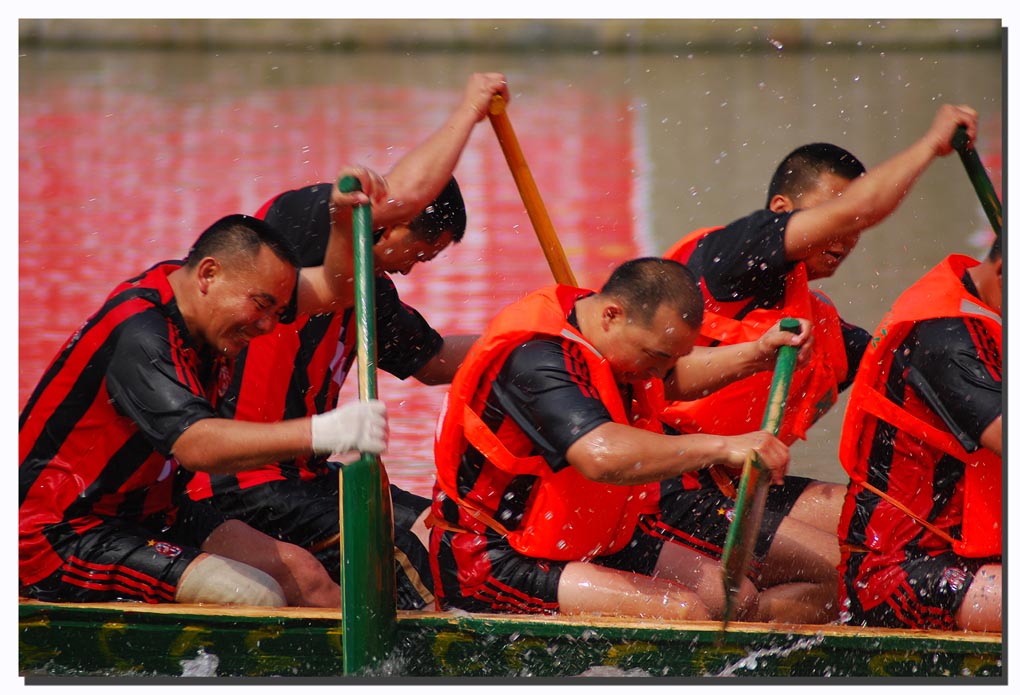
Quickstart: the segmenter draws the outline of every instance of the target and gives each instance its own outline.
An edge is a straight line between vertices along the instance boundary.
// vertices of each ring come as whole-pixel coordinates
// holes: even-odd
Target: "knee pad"
[[[211,554],[203,554],[194,561],[185,573],[178,586],[175,601],[181,603],[199,603],[232,604],[278,607],[287,605],[285,594],[276,580],[266,573],[256,568],[234,560]]]

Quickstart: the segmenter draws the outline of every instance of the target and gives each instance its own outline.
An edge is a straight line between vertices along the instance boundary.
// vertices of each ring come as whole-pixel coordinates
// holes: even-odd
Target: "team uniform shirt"
[[[794,212],[777,213],[763,208],[702,237],[684,264],[700,282],[706,298],[706,309],[740,320],[754,310],[772,308],[784,304],[787,278],[799,262],[786,260],[784,241],[787,225]],[[683,489],[693,490],[721,486],[725,496],[735,497],[735,486],[727,483],[726,476],[706,469],[663,483],[663,496],[682,494]],[[870,336],[867,331],[840,318],[840,328],[846,353],[848,369],[846,377],[838,386],[840,392],[851,385]],[[782,507],[788,514],[789,506],[784,498]],[[720,497],[717,507],[721,508],[727,505]],[[684,524],[687,531],[693,530],[689,524]],[[706,546],[711,555],[717,551]],[[714,505],[702,501],[708,509]],[[804,488],[798,482],[797,489]]]
[[[220,401],[219,411],[222,416],[249,421],[272,422],[326,412],[336,406],[340,389],[356,357],[356,332],[353,307],[342,312],[299,317],[293,323],[278,326],[276,332],[250,344],[237,358],[232,380]],[[442,338],[415,309],[403,303],[392,280],[385,274],[376,276],[377,366],[403,380],[420,370],[442,348]],[[323,263],[330,232],[329,200],[331,185],[324,183],[281,194],[263,209],[264,219],[283,233],[297,247],[302,266],[314,267]],[[188,482],[188,495],[199,500],[277,480],[310,479],[327,474],[326,455],[301,457],[233,475],[196,475]]]
[[[900,512],[882,514],[886,503],[873,493],[865,489],[847,496],[840,524],[844,550],[842,594],[849,597],[850,622],[880,625],[952,629],[954,616],[972,580],[974,570],[985,562],[958,557],[944,540]],[[923,421],[938,418],[944,427],[975,447],[985,429],[1002,415],[1002,358],[998,342],[981,321],[966,316],[924,320],[916,324],[893,354],[893,367],[884,390],[886,397]],[[928,509],[924,520],[955,537],[960,536],[964,499],[961,483],[966,464],[944,452],[934,459],[909,441],[893,424],[878,421],[867,450],[867,482],[915,509]],[[961,279],[969,294],[979,296],[968,274]]]
[[[167,277],[181,266],[180,262],[165,262],[118,286],[102,306],[65,344],[43,376],[20,416],[19,436],[19,575],[22,586],[34,585],[60,570],[80,583],[122,580],[109,574],[112,568],[99,568],[77,555],[76,544],[83,535],[115,519],[117,524],[152,529],[154,534],[177,523],[178,503],[174,487],[177,464],[171,455],[175,442],[184,430],[199,420],[215,416],[216,384],[229,378],[229,362],[197,348],[180,313]],[[173,600],[173,585],[160,585],[145,600]],[[95,579],[100,571],[107,579]]]

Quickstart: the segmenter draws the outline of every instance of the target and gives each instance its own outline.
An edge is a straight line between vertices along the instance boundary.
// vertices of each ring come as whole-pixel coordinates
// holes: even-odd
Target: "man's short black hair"
[[[988,253],[988,260],[995,261],[1001,258],[1002,248],[1002,234],[996,234],[995,239]]]
[[[697,329],[702,325],[704,310],[704,300],[695,277],[686,266],[676,261],[659,257],[645,257],[628,261],[616,268],[599,292],[618,300],[629,314],[645,326],[651,323],[660,306],[665,304],[675,309],[687,325]]]
[[[765,207],[768,208],[775,195],[785,195],[793,199],[811,191],[817,184],[821,174],[830,173],[848,180],[852,180],[864,174],[866,168],[855,156],[843,148],[827,143],[813,143],[799,147],[786,156],[775,170],[769,186]]]
[[[287,238],[282,235],[276,228],[263,220],[243,214],[234,214],[222,218],[214,223],[201,234],[189,251],[184,263],[189,267],[194,267],[203,257],[237,253],[257,254],[259,246],[266,246],[282,260],[296,268],[300,267],[300,261],[296,250]]]
[[[446,230],[451,232],[453,242],[457,243],[462,239],[466,228],[466,210],[463,198],[455,178],[451,177],[446,185],[436,198],[419,213],[408,225],[410,230],[418,238],[434,245]]]

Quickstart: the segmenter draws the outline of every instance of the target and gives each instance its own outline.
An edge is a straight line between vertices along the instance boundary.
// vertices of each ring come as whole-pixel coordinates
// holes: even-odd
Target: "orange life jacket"
[[[443,405],[436,431],[435,453],[438,487],[469,515],[506,536],[511,546],[524,555],[555,560],[583,560],[620,551],[631,538],[640,514],[657,511],[658,484],[614,485],[590,481],[569,465],[554,472],[542,456],[515,455],[498,436],[488,428],[470,405],[483,377],[498,370],[513,349],[537,335],[558,336],[574,341],[580,348],[595,387],[614,422],[662,432],[655,416],[663,401],[662,380],[652,380],[634,388],[635,399],[630,417],[608,363],[566,319],[576,300],[592,291],[560,285],[533,292],[500,312],[472,348],[455,377]],[[469,443],[485,456],[488,463],[508,473],[538,477],[522,520],[517,530],[506,529],[492,518],[493,510],[475,498],[463,499],[458,490],[456,478],[461,456]]]
[[[1001,316],[968,292],[961,280],[966,269],[979,263],[963,255],[951,255],[904,292],[883,319],[865,353],[849,397],[839,451],[841,463],[853,482],[866,481],[868,472],[866,428],[877,420],[885,421],[919,441],[926,449],[946,454],[964,462],[962,538],[952,542],[953,551],[962,556],[979,558],[1001,555],[1002,507],[1002,458],[983,447],[969,454],[948,430],[919,418],[885,397],[886,383],[894,367],[892,356],[917,322],[929,319],[952,317],[966,317],[982,321],[1001,346]]]
[[[839,385],[847,376],[848,366],[839,315],[827,297],[809,288],[805,264],[799,262],[787,276],[783,303],[780,307],[755,309],[739,320],[726,315],[727,306],[716,303],[706,289],[704,279],[700,281],[706,304],[699,345],[721,344],[728,345],[756,340],[784,317],[805,318],[813,323],[814,349],[809,364],[793,374],[783,420],[778,436],[785,444],[791,444],[798,438],[805,439],[808,428],[836,403]],[[701,399],[670,402],[663,412],[663,422],[683,432],[704,432],[723,435],[743,434],[762,427],[772,376],[771,371],[764,371],[733,383]],[[665,257],[685,263],[701,238],[721,227],[699,229],[681,240],[666,252]]]

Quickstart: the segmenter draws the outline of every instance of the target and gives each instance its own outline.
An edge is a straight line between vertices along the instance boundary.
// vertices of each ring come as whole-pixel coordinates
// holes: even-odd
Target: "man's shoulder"
[[[144,348],[147,354],[155,349],[165,349],[171,342],[176,340],[179,331],[171,320],[158,306],[153,305],[145,309],[131,314],[120,320],[115,328],[118,350],[122,352],[128,347],[137,348]]]
[[[706,237],[732,237],[737,236],[750,237],[774,234],[778,231],[783,231],[789,218],[792,213],[786,212],[775,212],[766,208],[760,208],[709,233]]]
[[[516,346],[510,351],[502,371],[504,375],[509,374],[536,378],[540,375],[547,375],[566,369],[567,363],[565,356],[567,339],[560,336],[537,335]]]
[[[329,205],[332,183],[319,183],[283,192],[274,200],[265,213],[265,221],[274,227],[298,247],[301,263],[305,266],[317,266],[323,262],[331,224]]]
[[[918,321],[912,326],[910,334],[920,351],[926,357],[946,358],[962,350],[971,351],[976,342],[983,342],[990,333],[982,321],[962,316],[950,316],[930,318]]]

